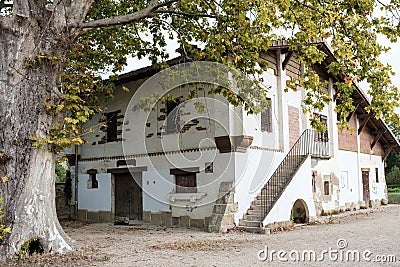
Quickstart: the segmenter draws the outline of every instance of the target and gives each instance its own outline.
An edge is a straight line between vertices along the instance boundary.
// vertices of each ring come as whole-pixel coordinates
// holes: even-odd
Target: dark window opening
[[[111,113],[106,113],[107,125],[107,142],[113,142],[118,140],[117,133],[118,132],[117,125],[117,112],[109,112]]]
[[[271,99],[269,98],[267,98],[267,105],[266,110],[261,113],[261,131],[270,132],[272,132],[272,110]]]
[[[379,183],[379,169],[377,168],[375,168],[376,182],[377,183]]]
[[[196,175],[195,173],[192,173],[188,174],[175,174],[176,182],[176,193],[197,193],[197,186]]]
[[[323,131],[317,131],[316,141],[323,142],[328,142],[329,138],[328,137],[327,120],[327,117],[324,115],[319,114],[315,114],[316,117],[324,126],[325,124],[326,130],[322,132]]]
[[[324,195],[330,195],[330,188],[329,188],[330,186],[329,181],[324,181]]]
[[[86,172],[89,174],[89,178],[87,182],[87,189],[91,189],[98,188],[97,174],[97,170],[95,169],[91,169]]]
[[[213,173],[213,162],[206,162],[205,165],[205,173]]]
[[[166,123],[166,133],[178,133],[180,129],[180,122],[179,105],[179,101],[180,100],[176,99],[173,101],[168,101],[166,104],[166,110],[167,114]]]
[[[316,193],[316,174],[314,171],[312,174],[312,183],[313,193]]]

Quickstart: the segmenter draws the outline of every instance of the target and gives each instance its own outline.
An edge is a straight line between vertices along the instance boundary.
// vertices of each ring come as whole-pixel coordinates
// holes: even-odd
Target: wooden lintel
[[[285,57],[284,61],[282,63],[282,70],[285,70],[287,65],[288,65],[289,62],[292,57],[294,52],[293,51],[289,51],[287,55]]]
[[[369,116],[364,119],[364,120],[361,124],[358,130],[358,135],[360,135],[360,134],[365,127],[372,116]]]
[[[388,156],[391,152],[395,146],[390,146],[392,147],[387,148],[382,158],[382,161],[385,161]]]
[[[376,134],[374,139],[371,145],[371,149],[373,149],[376,144],[377,144],[379,140],[386,131],[387,130],[380,129],[382,130],[379,130],[377,134]]]

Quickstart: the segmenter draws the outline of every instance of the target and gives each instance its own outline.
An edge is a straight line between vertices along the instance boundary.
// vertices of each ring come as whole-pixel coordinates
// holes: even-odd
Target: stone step
[[[253,210],[261,212],[262,209],[263,211],[263,206],[261,205],[251,204],[249,210]]]
[[[257,215],[262,216],[262,212],[263,211],[259,210],[248,209],[246,213],[248,215]]]
[[[280,183],[268,184],[264,191],[266,190],[267,192],[269,191],[270,193],[272,189],[282,188],[288,184],[285,182],[278,182]],[[261,193],[261,190],[260,193],[258,195],[262,194]]]
[[[260,222],[264,220],[264,216],[263,216],[259,213],[257,214],[245,214],[243,217],[244,220],[251,221],[260,221]]]
[[[258,206],[262,206],[264,203],[264,205],[272,202],[270,201],[264,201],[260,199],[255,199],[257,200],[253,200],[251,204],[252,205]],[[258,208],[259,207],[255,208],[258,209]]]
[[[264,201],[268,202],[270,200],[274,200],[276,196],[276,195],[271,194],[267,194],[264,198],[262,196],[257,196],[252,202],[252,204],[258,205],[262,205],[263,199],[265,200]]]
[[[260,221],[250,221],[242,219],[240,219],[239,222],[239,227],[245,226],[246,227],[261,227],[259,226],[263,223]]]

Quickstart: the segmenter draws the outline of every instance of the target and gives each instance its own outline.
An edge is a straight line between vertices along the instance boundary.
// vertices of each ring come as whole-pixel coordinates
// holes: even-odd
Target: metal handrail
[[[294,176],[298,169],[303,163],[309,155],[316,157],[325,157],[330,155],[328,137],[326,133],[322,133],[311,129],[306,129],[291,148],[288,153],[279,165],[271,177],[261,190],[262,216],[264,219],[275,204]]]

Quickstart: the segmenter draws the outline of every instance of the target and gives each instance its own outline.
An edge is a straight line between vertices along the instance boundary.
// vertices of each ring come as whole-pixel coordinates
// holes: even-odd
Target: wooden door
[[[369,205],[370,196],[369,185],[369,171],[362,171],[362,175],[363,191],[363,200],[365,201],[366,205]]]
[[[122,173],[118,174],[115,174],[115,188],[114,192],[115,200],[115,217],[129,218],[131,220],[141,220],[142,218],[143,207],[142,206],[142,190],[138,183],[140,182],[139,179],[134,179],[130,173]],[[141,179],[141,173],[135,174],[134,175]]]

